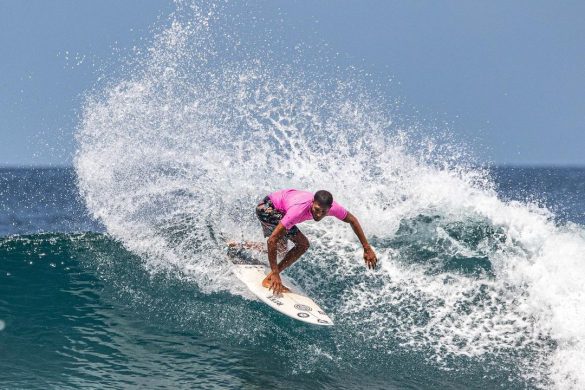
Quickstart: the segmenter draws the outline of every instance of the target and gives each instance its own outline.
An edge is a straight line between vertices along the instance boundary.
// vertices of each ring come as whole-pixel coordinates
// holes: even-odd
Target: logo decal
[[[276,299],[278,298],[273,295],[271,295],[267,297],[268,299],[274,303],[279,306],[282,306],[283,304],[280,300]]]
[[[295,304],[294,307],[295,308],[298,310],[303,311],[312,311],[312,308],[306,305],[300,304]]]
[[[309,317],[309,314],[308,314],[304,312],[299,312],[298,314],[297,312],[297,316],[301,318],[305,318]]]

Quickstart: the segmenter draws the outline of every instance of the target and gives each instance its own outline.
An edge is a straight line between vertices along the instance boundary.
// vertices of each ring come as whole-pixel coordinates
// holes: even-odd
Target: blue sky
[[[446,121],[457,137],[468,143],[482,160],[499,164],[585,165],[585,22],[585,2],[501,1],[278,1],[249,2],[268,25],[282,23],[290,27],[291,40],[328,43],[330,49],[341,53],[344,63],[352,62],[383,78],[393,78],[386,92],[390,99],[399,98],[418,110],[421,119]],[[128,47],[145,44],[151,34],[151,26],[174,9],[169,1],[108,0],[92,1],[0,0],[0,165],[68,165],[74,150],[73,135],[84,91],[96,83],[96,78],[115,68]]]

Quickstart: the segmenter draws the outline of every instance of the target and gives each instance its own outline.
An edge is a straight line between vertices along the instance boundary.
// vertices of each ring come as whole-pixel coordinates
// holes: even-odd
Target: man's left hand
[[[364,248],[364,260],[369,269],[375,269],[375,268],[377,264],[377,258],[375,253],[372,248],[368,246]]]

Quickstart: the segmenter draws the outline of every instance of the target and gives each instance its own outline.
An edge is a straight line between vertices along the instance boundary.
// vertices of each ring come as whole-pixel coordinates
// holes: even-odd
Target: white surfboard
[[[254,264],[250,264],[250,262],[238,262],[238,258],[233,258],[233,272],[248,288],[256,296],[267,305],[281,313],[297,320],[316,325],[327,326],[332,326],[333,322],[325,312],[313,300],[302,293],[299,288],[288,280],[283,279],[283,284],[289,288],[290,292],[285,292],[279,295],[275,295],[272,291],[262,286],[262,281],[270,271],[268,267],[258,262]]]

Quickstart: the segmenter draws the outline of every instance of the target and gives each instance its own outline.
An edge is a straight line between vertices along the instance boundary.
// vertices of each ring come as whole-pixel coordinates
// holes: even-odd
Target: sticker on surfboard
[[[333,322],[329,316],[310,298],[305,295],[292,283],[284,278],[283,281],[290,291],[277,295],[268,289],[262,286],[262,281],[270,271],[268,267],[257,261],[246,260],[237,255],[231,256],[233,265],[232,270],[238,279],[244,283],[252,293],[267,305],[281,313],[297,320],[315,325],[328,326],[332,326]]]

